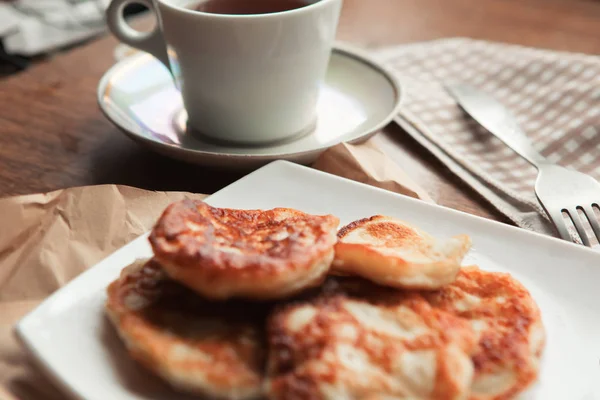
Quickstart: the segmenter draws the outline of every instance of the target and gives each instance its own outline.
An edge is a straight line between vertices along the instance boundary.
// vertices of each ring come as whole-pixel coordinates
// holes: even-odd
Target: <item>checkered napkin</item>
[[[454,100],[443,88],[443,84],[463,82],[479,88],[496,98],[512,112],[535,148],[551,161],[581,171],[600,180],[600,57],[549,51],[468,39],[450,39],[385,49],[376,55],[397,74],[403,89],[403,104],[397,122],[452,170],[519,226],[554,235],[553,229],[534,194],[535,169],[478,124],[465,116]]]

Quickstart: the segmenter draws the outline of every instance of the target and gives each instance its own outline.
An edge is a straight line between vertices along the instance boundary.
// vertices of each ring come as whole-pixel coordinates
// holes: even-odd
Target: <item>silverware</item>
[[[588,222],[596,238],[600,243],[600,226],[594,210],[600,203],[600,184],[591,176],[553,164],[546,159],[533,147],[508,110],[495,99],[473,87],[462,84],[446,86],[447,91],[454,97],[465,112],[486,129],[493,134],[537,169],[538,173],[535,185],[535,194],[563,239],[571,241],[573,239],[567,227],[567,222],[569,218],[584,245],[591,246],[590,241],[584,225],[584,220]]]

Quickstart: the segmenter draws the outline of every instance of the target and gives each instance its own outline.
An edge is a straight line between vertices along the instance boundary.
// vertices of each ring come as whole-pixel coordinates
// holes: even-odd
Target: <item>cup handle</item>
[[[106,11],[106,16],[107,24],[112,34],[122,42],[135,48],[149,53],[155,57],[165,65],[170,72],[170,62],[167,54],[166,45],[160,26],[158,13],[152,0],[112,0]],[[130,4],[136,3],[146,6],[150,11],[154,13],[157,21],[155,28],[150,32],[141,32],[136,30],[129,26],[124,17],[124,9]]]

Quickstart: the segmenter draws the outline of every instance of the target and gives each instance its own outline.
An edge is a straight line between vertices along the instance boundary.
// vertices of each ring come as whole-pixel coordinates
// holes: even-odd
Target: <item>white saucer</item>
[[[255,168],[278,158],[306,164],[315,160],[322,151],[340,142],[354,143],[366,140],[394,118],[400,105],[400,86],[392,74],[359,51],[338,45],[332,53],[325,81],[322,86],[318,106],[318,121],[314,130],[302,137],[266,146],[257,146],[213,143],[186,134],[186,116],[180,95],[176,89],[166,68],[151,56],[142,53],[125,58],[107,71],[100,81],[97,94],[100,107],[106,116],[127,135],[142,144],[164,155],[192,163],[222,167]]]

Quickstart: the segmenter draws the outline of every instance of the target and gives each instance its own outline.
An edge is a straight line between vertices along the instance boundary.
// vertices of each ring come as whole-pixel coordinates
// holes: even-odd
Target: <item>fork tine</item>
[[[563,216],[562,211],[551,211],[545,208],[548,215],[551,219],[555,226],[561,238],[564,240],[572,242],[573,239],[567,227]]]
[[[598,241],[599,243],[600,241],[600,225],[597,218],[592,206],[590,205],[582,208],[586,217],[589,222],[596,237]]]
[[[584,245],[591,248],[591,244],[582,223],[577,210],[575,209],[569,209],[567,211],[575,227],[577,232],[581,239]]]

